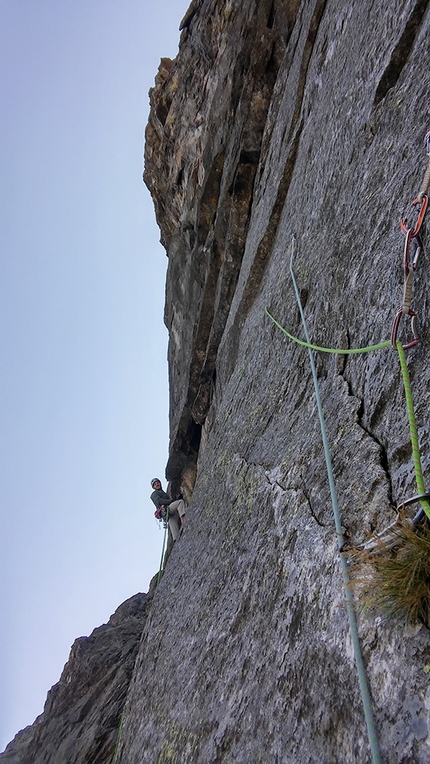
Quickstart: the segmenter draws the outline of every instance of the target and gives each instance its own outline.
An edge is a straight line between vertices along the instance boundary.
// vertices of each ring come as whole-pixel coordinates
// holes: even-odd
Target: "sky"
[[[0,0],[0,158],[0,406],[1,493],[0,576],[0,749],[42,712],[48,689],[58,681],[74,638],[91,634],[129,596],[148,589],[149,581],[159,568],[163,533],[152,514],[150,478],[163,477],[168,453],[168,399],[167,332],[163,323],[166,256],[159,239],[151,198],[142,180],[144,131],[149,110],[148,91],[153,85],[160,57],[177,55],[180,22],[189,4],[185,0]]]

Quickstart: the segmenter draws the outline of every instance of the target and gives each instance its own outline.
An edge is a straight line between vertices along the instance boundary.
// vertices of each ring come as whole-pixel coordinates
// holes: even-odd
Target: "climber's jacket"
[[[156,489],[158,490],[154,490],[150,497],[157,509],[162,506],[167,506],[174,501],[161,489]]]

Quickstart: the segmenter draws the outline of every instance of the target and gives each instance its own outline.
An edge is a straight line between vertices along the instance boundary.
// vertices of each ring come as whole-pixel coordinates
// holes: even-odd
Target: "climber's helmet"
[[[161,488],[161,480],[158,478],[153,478],[151,481],[151,487],[154,488],[156,483],[158,483]]]

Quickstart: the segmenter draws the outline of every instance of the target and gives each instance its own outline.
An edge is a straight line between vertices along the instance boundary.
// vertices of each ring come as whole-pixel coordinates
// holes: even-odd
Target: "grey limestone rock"
[[[184,19],[179,55],[151,92],[151,110],[146,139],[145,180],[151,191],[168,259],[165,319],[170,332],[171,455],[196,462],[196,479],[182,539],[174,547],[152,605],[128,695],[117,764],[155,762],[321,764],[371,761],[350,637],[324,458],[307,352],[283,336],[266,315],[265,306],[292,335],[303,336],[289,271],[292,235],[296,241],[294,268],[311,336],[319,346],[358,347],[389,339],[393,319],[402,302],[402,217],[415,215],[410,206],[418,191],[427,163],[423,139],[429,127],[429,3],[416,1],[276,0],[204,0],[192,4]],[[315,356],[345,536],[357,544],[395,519],[394,506],[416,492],[404,397],[396,352],[389,348],[360,356]],[[389,622],[372,612],[359,617],[359,629],[383,757],[390,764],[430,761],[428,668],[430,657],[428,629]],[[408,353],[425,476],[429,477],[429,267],[426,254],[418,266],[413,298],[423,342]],[[182,476],[169,471],[177,490]],[[410,332],[406,321],[400,326],[402,339]]]
[[[420,0],[194,0],[184,17],[177,59],[163,59],[150,96],[151,110],[146,136],[144,178],[152,194],[168,259],[165,318],[169,330],[170,454],[167,470],[172,496],[182,490],[189,503],[182,536],[174,545],[148,611],[124,710],[124,719],[114,764],[367,764],[371,759],[349,628],[326,470],[307,350],[290,341],[268,318],[265,308],[294,336],[303,336],[289,270],[293,234],[295,238],[295,273],[312,340],[327,347],[360,347],[387,339],[402,298],[403,236],[399,227],[420,187],[427,161],[422,142],[429,127],[429,1]],[[396,352],[389,348],[359,356],[315,355],[344,535],[358,544],[394,520],[394,507],[416,492],[404,397]],[[359,631],[383,760],[387,764],[425,764],[430,761],[429,631],[423,626],[410,627],[371,612],[358,615]],[[416,274],[413,301],[423,340],[408,355],[425,478],[429,479],[430,332],[427,311],[430,289],[428,219],[423,228],[424,250]],[[84,739],[94,738],[99,719],[89,703],[90,725],[80,696],[70,709]],[[408,337],[408,321],[404,321],[399,336]],[[105,762],[96,752],[88,761]]]

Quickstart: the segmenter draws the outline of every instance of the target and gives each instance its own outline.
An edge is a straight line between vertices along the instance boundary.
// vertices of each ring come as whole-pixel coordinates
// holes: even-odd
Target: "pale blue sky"
[[[146,591],[151,577],[158,570],[162,540],[149,499],[151,477],[164,474],[168,448],[167,335],[163,322],[166,257],[159,240],[151,199],[142,181],[143,134],[148,114],[148,90],[153,84],[160,57],[176,55],[179,38],[178,26],[189,0],[21,0],[0,0],[1,119],[0,280],[1,519],[0,750],[42,711],[48,689],[58,680],[73,640],[105,622],[120,603],[138,591]]]

